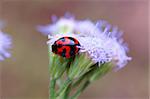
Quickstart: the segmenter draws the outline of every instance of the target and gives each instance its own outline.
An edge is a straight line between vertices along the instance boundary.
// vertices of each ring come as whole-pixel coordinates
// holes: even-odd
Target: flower
[[[55,35],[59,33],[68,33],[72,32],[75,26],[75,20],[72,18],[66,19],[68,18],[63,17],[58,20],[58,21],[51,25],[51,24],[44,26],[37,26],[37,30],[41,32],[42,34],[46,35],[50,34],[51,35]]]
[[[131,57],[128,57],[126,53],[128,52],[128,48],[126,44],[124,43],[122,37],[121,39],[122,33],[122,31],[119,31],[117,27],[114,27],[110,25],[107,21],[103,20],[99,20],[98,22],[94,23],[92,21],[88,20],[75,20],[74,17],[61,17],[61,18],[53,23],[46,26],[38,26],[38,30],[46,35],[49,35],[49,39],[48,44],[52,45],[55,41],[61,37],[65,36],[69,36],[74,37],[79,41],[81,45],[81,49],[80,53],[84,52],[88,53],[89,57],[96,63],[100,63],[101,64],[111,62],[115,64],[117,66],[114,68],[119,69],[125,66],[131,59]]]
[[[119,31],[117,27],[113,27],[105,21],[100,21],[96,24],[100,24],[94,27],[96,27],[96,31],[93,31],[93,34],[90,33],[89,36],[87,35],[88,33],[85,34],[81,32],[83,36],[84,35],[86,36],[82,37],[82,41],[81,39],[80,41],[82,45],[89,54],[91,57],[95,62],[103,63],[112,62],[110,61],[115,62],[116,66],[116,69],[119,69],[125,66],[131,59],[131,57],[129,57],[125,54],[128,52],[128,48],[126,44],[127,43],[124,43],[122,38],[121,37],[122,33],[123,35],[122,31]]]
[[[9,49],[11,48],[11,37],[5,33],[3,33],[0,29],[0,61],[4,60],[5,58],[9,58],[11,55],[8,50]]]

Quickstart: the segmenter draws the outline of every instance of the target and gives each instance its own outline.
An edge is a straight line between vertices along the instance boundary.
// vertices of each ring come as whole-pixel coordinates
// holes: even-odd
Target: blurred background
[[[6,28],[3,29],[4,32],[8,32],[12,36],[13,40],[12,58],[6,60],[0,63],[0,82],[1,86],[0,93],[1,96],[0,99],[48,99],[48,86],[49,80],[48,69],[48,65],[47,44],[46,46],[47,37],[36,31],[36,25],[43,25],[51,23],[51,15],[63,16],[65,12],[69,12],[75,15],[76,19],[90,19],[94,21],[101,19],[107,20],[109,22],[113,25],[117,25],[120,29],[124,31],[123,37],[128,44],[130,49],[129,57],[130,55],[133,59],[126,67],[117,72],[110,73],[101,79],[95,82],[87,88],[87,90],[83,92],[79,99],[148,99],[148,0],[62,0],[58,1],[54,0],[0,0],[0,19],[5,21],[7,24]]]

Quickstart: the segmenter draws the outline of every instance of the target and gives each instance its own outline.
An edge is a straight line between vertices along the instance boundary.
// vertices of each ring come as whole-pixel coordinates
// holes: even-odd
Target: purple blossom
[[[42,25],[37,26],[37,30],[43,34],[46,35],[50,35],[48,34],[53,35],[55,35],[59,33],[66,33],[73,32],[73,30],[75,26],[75,20],[71,18],[69,19],[63,17],[59,19],[59,20],[52,24],[49,24],[45,26],[40,26]]]
[[[11,48],[11,37],[5,33],[3,33],[0,29],[0,61],[2,61],[6,58],[9,58],[11,55],[8,50]]]
[[[90,58],[96,63],[100,63],[112,62],[116,64],[116,69],[119,69],[125,66],[131,59],[131,57],[128,57],[126,53],[128,52],[128,48],[121,37],[123,33],[115,26],[116,27],[111,26],[107,21],[101,20],[95,23],[89,20],[75,20],[73,16],[73,18],[69,17],[70,18],[62,17],[53,23],[46,26],[40,26],[39,25],[38,30],[46,35],[49,35],[49,39],[48,44],[52,45],[51,44],[61,37],[65,36],[69,36],[74,37],[79,41],[81,45],[81,49],[80,53],[85,52],[87,52],[88,53]]]

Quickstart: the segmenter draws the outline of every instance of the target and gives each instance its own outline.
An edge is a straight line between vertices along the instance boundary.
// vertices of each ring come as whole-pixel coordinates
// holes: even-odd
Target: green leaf
[[[108,73],[108,72],[112,70],[113,66],[110,61],[109,63],[105,63],[100,65],[101,66],[98,66],[94,69],[92,71],[89,75],[89,79],[91,82],[96,80]]]
[[[84,53],[76,55],[75,59],[74,60],[70,65],[69,71],[68,74],[69,78],[75,79],[80,77],[90,70],[90,67],[94,64],[92,60],[88,57],[86,53]]]

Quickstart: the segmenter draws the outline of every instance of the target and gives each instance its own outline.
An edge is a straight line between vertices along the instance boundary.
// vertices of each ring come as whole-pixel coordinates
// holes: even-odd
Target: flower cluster
[[[0,61],[4,60],[5,58],[9,58],[11,55],[8,50],[9,49],[11,48],[11,37],[5,33],[3,33],[0,29]],[[3,26],[1,23],[0,26]]]
[[[111,62],[115,63],[116,67],[114,68],[119,69],[125,66],[128,61],[131,60],[131,57],[128,57],[126,54],[128,51],[127,45],[124,43],[122,37],[121,39],[122,33],[122,31],[119,31],[117,27],[114,27],[112,26],[107,22],[103,20],[99,20],[98,22],[94,23],[92,21],[88,20],[75,20],[74,17],[62,17],[56,21],[56,15],[55,17],[55,22],[46,26],[38,26],[38,30],[44,34],[47,35],[49,35],[50,40],[48,42],[49,44],[53,44],[58,38],[65,36],[69,36],[74,37],[79,40],[79,41],[81,44],[81,49],[83,49],[79,52],[87,52],[92,60],[96,63],[98,63],[97,62],[101,64],[109,62]]]
[[[103,20],[101,20],[95,23],[89,20],[77,20],[72,16],[65,15],[65,16],[59,19],[55,16],[52,17],[52,22],[54,23],[44,26],[38,26],[37,29],[45,35],[48,35],[49,41],[47,42],[49,49],[49,70],[51,79],[50,88],[50,99],[77,99],[77,98],[84,89],[92,82],[98,79],[113,69],[117,70],[125,66],[130,59],[131,61],[131,58],[127,56],[128,49],[126,44],[124,43],[122,37],[121,39],[122,33],[122,31],[119,31],[117,27],[113,27],[107,22]],[[75,93],[71,96],[68,94],[72,91],[70,90],[77,88]],[[56,91],[55,84],[59,85],[58,86]]]

